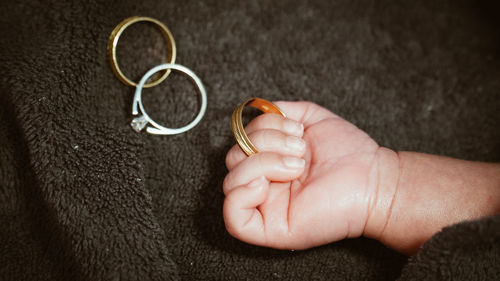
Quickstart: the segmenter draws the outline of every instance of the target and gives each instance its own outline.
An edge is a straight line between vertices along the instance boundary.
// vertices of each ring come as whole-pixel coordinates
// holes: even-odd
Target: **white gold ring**
[[[133,119],[131,123],[132,128],[136,131],[139,132],[145,128],[148,133],[158,135],[173,135],[185,132],[197,125],[201,120],[206,110],[207,104],[207,100],[206,91],[200,79],[195,73],[186,67],[178,64],[161,64],[149,70],[141,79],[136,88],[132,108],[132,116],[140,115]],[[187,125],[180,128],[168,128],[160,125],[150,118],[143,106],[142,99],[141,101],[142,90],[147,80],[156,73],[162,70],[166,70],[168,69],[177,70],[189,76],[195,83],[201,95],[201,105],[200,110],[196,118]]]

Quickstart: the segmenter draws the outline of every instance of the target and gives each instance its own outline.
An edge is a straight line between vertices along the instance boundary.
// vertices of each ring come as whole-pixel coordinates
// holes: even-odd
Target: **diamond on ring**
[[[137,132],[139,132],[145,128],[149,122],[148,121],[142,114],[141,116],[134,118],[130,124],[133,129]]]

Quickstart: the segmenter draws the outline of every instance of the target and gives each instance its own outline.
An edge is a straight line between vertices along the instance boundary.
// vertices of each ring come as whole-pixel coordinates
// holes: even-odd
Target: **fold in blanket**
[[[234,143],[229,127],[232,109],[251,95],[268,99],[309,100],[323,105],[365,130],[381,144],[395,149],[416,150],[484,161],[500,161],[499,101],[500,76],[500,35],[489,12],[498,8],[489,1],[446,1],[440,4],[349,1],[141,1],[6,1],[0,3],[0,222],[0,280],[337,280],[493,279],[500,275],[500,216],[454,225],[435,235],[416,256],[409,259],[367,238],[347,240],[305,251],[287,252],[247,245],[227,235],[221,215],[224,154]],[[206,117],[196,128],[182,135],[161,137],[135,133],[129,126],[133,89],[122,85],[111,72],[106,55],[107,37],[116,24],[133,14],[156,17],[170,27],[178,46],[178,63],[193,67],[206,85],[209,97]],[[198,104],[195,89],[181,77],[172,74],[164,84],[144,92],[144,103],[158,119],[174,127],[194,118]],[[138,24],[125,32],[117,51],[124,70],[136,79],[164,58],[163,40],[151,26]]]

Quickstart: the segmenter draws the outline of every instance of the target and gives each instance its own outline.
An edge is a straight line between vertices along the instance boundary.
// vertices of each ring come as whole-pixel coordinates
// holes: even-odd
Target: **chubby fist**
[[[289,118],[276,114],[261,114],[249,123],[245,130],[250,139],[260,152],[248,158],[236,143],[226,155],[226,165],[229,171],[223,183],[223,189],[225,196],[223,212],[226,228],[231,235],[247,243],[281,249],[304,249],[348,238],[361,236],[364,231],[376,193],[377,181],[376,157],[379,146],[365,133],[352,124],[337,116],[326,109],[310,102],[275,102]]]

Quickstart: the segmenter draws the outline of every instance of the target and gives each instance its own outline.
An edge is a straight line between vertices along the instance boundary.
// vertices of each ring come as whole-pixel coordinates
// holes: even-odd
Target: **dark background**
[[[500,38],[499,5],[494,1],[290,1],[147,1],[3,1],[0,5],[0,142],[0,223],[0,279],[11,280],[79,279],[84,280],[160,280],[180,278],[186,280],[392,280],[403,274],[403,280],[436,277],[471,278],[498,272],[499,238],[485,235],[488,247],[457,247],[462,230],[468,237],[480,229],[489,229],[483,222],[452,228],[426,246],[418,256],[408,259],[376,242],[363,238],[343,241],[304,251],[286,252],[247,245],[227,235],[221,215],[223,198],[221,186],[225,174],[224,155],[234,143],[230,127],[230,116],[236,105],[254,95],[271,100],[308,100],[322,105],[364,130],[380,144],[395,150],[410,150],[480,161],[500,162]],[[174,136],[156,136],[135,133],[129,127],[133,88],[121,84],[110,69],[105,47],[111,30],[125,18],[134,15],[152,16],[168,25],[177,43],[177,62],[194,70],[204,83],[208,94],[208,109],[202,122],[189,132]],[[143,92],[144,105],[155,121],[173,127],[185,125],[196,115],[199,105],[197,90],[184,76],[173,72],[161,85]],[[167,50],[160,33],[150,24],[138,22],[125,31],[118,45],[118,59],[123,71],[136,82],[150,67],[162,63]],[[498,230],[497,219],[487,225]],[[448,246],[440,242],[457,239]]]

